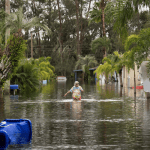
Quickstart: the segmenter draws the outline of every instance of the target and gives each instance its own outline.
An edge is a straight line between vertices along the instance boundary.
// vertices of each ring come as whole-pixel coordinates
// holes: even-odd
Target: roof
[[[95,70],[99,67],[92,67],[94,68],[89,68],[89,70]],[[73,70],[73,72],[82,71],[84,70],[80,69],[78,70]]]

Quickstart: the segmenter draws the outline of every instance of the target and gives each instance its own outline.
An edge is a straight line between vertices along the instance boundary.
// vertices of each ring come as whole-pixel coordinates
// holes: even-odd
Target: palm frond
[[[46,24],[46,23],[43,22],[41,23],[40,24],[41,20],[39,18],[35,17],[30,20],[29,21],[24,18],[23,9],[23,7],[20,7],[17,12],[13,13],[11,13],[8,17],[7,16],[5,20],[6,20],[5,24],[3,28],[3,30],[7,30],[5,29],[10,28],[13,33],[19,30],[19,29],[23,29],[28,30],[32,28],[37,27],[46,31],[48,33],[46,34],[51,34],[51,31]]]
[[[89,22],[89,24],[92,22],[98,23],[101,22],[101,17],[102,13],[101,8],[100,10],[98,5],[100,5],[100,3],[95,3],[95,6],[94,6],[92,11],[90,11],[89,15],[90,13],[90,18],[91,18]]]

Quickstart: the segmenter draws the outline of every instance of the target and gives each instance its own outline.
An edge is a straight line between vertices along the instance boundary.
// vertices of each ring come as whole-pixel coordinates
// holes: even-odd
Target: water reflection
[[[4,98],[4,103],[5,113],[8,118],[10,117],[11,108],[10,95],[5,95]]]
[[[79,83],[84,89],[84,93],[82,96],[82,101],[73,101],[70,94],[65,100],[62,96],[68,90],[72,87],[74,81],[68,81],[65,83],[51,83],[46,85],[42,88],[42,92],[33,97],[27,98],[19,96],[18,100],[14,99],[11,100],[9,99],[6,100],[7,106],[4,101],[0,99],[0,119],[2,120],[9,117],[12,118],[27,118],[31,120],[33,129],[33,133],[32,144],[26,149],[43,149],[41,150],[48,149],[76,149],[80,150],[95,149],[117,149],[115,150],[124,149],[131,149],[142,150],[150,148],[150,142],[149,144],[150,136],[150,100],[142,99],[137,97],[142,97],[142,91],[137,91],[136,108],[133,98],[129,97],[134,90],[135,89],[125,89],[123,86],[122,93],[122,97],[120,97],[120,91],[118,86],[116,83],[106,86],[97,84],[89,83],[91,84],[83,83]],[[16,148],[16,150],[23,150],[26,148],[24,147]]]
[[[122,97],[122,88],[119,89],[119,87],[117,83],[116,82],[109,84],[101,85],[101,84],[97,82],[97,92],[98,92],[101,99],[109,99],[113,98]]]
[[[10,146],[6,149],[9,150],[32,150],[32,144],[25,144],[23,145],[16,145]]]
[[[4,107],[4,100],[2,96],[0,99],[0,122],[5,118]]]
[[[19,97],[19,95],[10,95],[10,100],[13,101],[18,101]]]
[[[74,129],[76,129],[75,132],[75,137],[76,137],[79,144],[81,143],[83,133],[82,135],[82,121],[81,123],[82,110],[81,101],[75,101],[75,99],[72,103],[72,116],[73,120],[74,120],[76,121],[72,124],[74,124],[76,128]]]
[[[124,88],[123,86],[123,92],[124,90],[123,94],[127,97],[135,98],[134,97],[134,89],[130,88],[129,88],[125,86]],[[143,89],[136,89],[136,97],[139,98],[146,98],[146,97],[145,93]]]
[[[149,112],[150,108],[150,98],[148,98],[147,101],[146,106],[147,104],[147,112]]]
[[[66,92],[65,90],[66,88],[66,81],[58,81],[57,84],[58,88],[57,95],[57,99],[62,99],[62,98]],[[70,88],[71,88],[71,87],[70,86]]]

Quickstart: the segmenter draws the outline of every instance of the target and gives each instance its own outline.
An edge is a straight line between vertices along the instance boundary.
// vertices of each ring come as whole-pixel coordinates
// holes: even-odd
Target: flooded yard
[[[150,100],[146,100],[143,90],[137,90],[137,98],[135,103],[134,98],[134,90],[125,88],[121,90],[117,84],[117,83],[110,85],[100,85],[99,82],[95,83],[84,83],[80,82],[80,84],[84,90],[81,101],[73,101],[69,93],[65,99],[63,96],[74,84],[74,80],[67,80],[67,82],[51,82],[44,86],[39,92],[27,94],[23,96],[17,95],[4,96],[4,99],[0,103],[0,122],[7,118],[13,118],[17,119],[24,118],[30,119],[32,123],[32,144],[15,147],[9,147],[8,150],[56,150],[99,150],[103,149],[126,150],[136,149],[137,150],[146,150],[150,149]]]

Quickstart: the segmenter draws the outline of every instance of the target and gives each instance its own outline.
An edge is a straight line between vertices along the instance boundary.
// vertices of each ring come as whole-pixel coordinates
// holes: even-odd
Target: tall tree
[[[86,13],[86,17],[87,18],[83,19],[83,14],[84,8],[83,10],[84,4],[86,2],[82,1],[84,2],[81,1],[81,10],[80,13],[81,11],[80,18],[81,25],[80,34],[80,45],[79,43],[80,49],[80,56],[82,54],[83,44],[85,36],[85,34],[87,30],[88,25],[87,22],[88,24],[88,19],[89,13],[91,6],[91,0],[89,1],[89,5],[87,2],[88,5],[88,8]]]
[[[85,33],[87,29],[88,25],[88,19],[89,13],[91,6],[91,1],[93,0],[89,0],[89,2],[85,2],[84,0],[75,0],[76,14],[76,34],[77,50],[77,55],[82,55],[83,44],[85,37]],[[84,17],[84,12],[86,15],[86,17]]]
[[[91,15],[91,21],[89,22],[95,21],[97,23],[102,21],[102,25],[103,37],[107,36],[106,35],[105,22],[105,11],[104,11],[108,0],[101,0],[100,2],[96,2],[95,5],[95,6],[91,12],[90,11]],[[103,47],[103,54],[104,52],[103,59],[106,55],[106,49],[107,48]]]
[[[80,55],[80,35],[79,37],[80,31],[79,33],[80,29],[79,18],[79,0],[75,0],[76,8],[76,32],[77,36],[76,40],[77,44],[77,55]]]
[[[107,15],[110,17],[108,21],[113,22],[114,24],[114,30],[117,31],[120,37],[123,41],[124,43],[128,36],[128,28],[130,28],[129,24],[128,26],[130,20],[132,19],[135,14],[137,14],[137,18],[138,20],[140,19],[139,12],[141,11],[141,7],[144,6],[148,6],[150,5],[149,0],[115,0],[117,1],[112,1],[108,3],[106,7]],[[137,26],[140,30],[140,21],[138,21],[138,26]]]
[[[17,12],[13,13],[12,13],[7,17],[6,18],[6,22],[4,27],[2,28],[5,30],[9,28],[10,28],[12,34],[13,33],[20,31],[22,32],[22,28],[23,29],[26,31],[32,28],[36,27],[40,28],[39,27],[43,29],[49,33],[47,34],[50,34],[50,30],[44,22],[42,23],[40,23],[40,19],[39,19],[36,17],[32,18],[32,20],[28,21],[27,22],[23,13],[23,7],[20,7]],[[32,49],[31,47],[31,54],[33,54]],[[32,41],[32,33],[31,35],[31,43]],[[31,57],[33,57],[32,55]],[[31,44],[32,46],[32,43]]]
[[[59,31],[58,35],[60,47],[61,59],[61,64],[63,60],[63,44],[62,35],[63,37],[62,28],[62,18],[60,6],[59,0],[57,0],[58,9],[59,21]]]
[[[5,0],[5,10],[7,14],[10,14],[10,0]],[[5,45],[7,42],[7,40],[10,35],[10,29],[8,28],[6,29],[5,40]],[[7,20],[6,19],[6,21],[7,21]]]
[[[48,28],[46,24],[42,23],[40,23],[40,20],[36,17],[32,18],[32,20],[28,21],[27,22],[23,13],[23,9],[21,6],[16,13],[11,13],[6,19],[6,23],[4,27],[4,29],[10,28],[11,32],[14,33],[18,31],[19,30],[23,31],[22,30],[22,29],[26,30],[31,28],[34,27],[40,27],[49,32],[50,34],[50,29]]]

